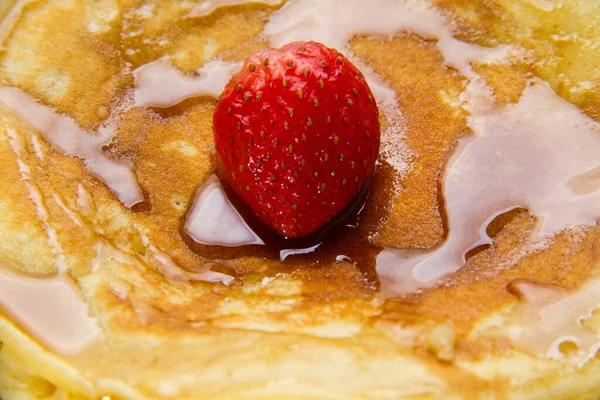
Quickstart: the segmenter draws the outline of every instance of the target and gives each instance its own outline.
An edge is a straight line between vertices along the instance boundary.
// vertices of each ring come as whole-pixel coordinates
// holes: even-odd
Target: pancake
[[[0,170],[0,399],[17,399],[485,399],[596,399],[600,395],[599,316],[600,296],[600,74],[600,6],[596,2],[413,0],[334,1],[302,0],[276,1],[6,0],[0,4]],[[379,162],[363,208],[333,232],[300,248],[268,243],[219,182],[211,119],[220,91],[245,58],[261,49],[281,46],[294,40],[316,40],[344,52],[365,74],[381,111],[382,138]]]

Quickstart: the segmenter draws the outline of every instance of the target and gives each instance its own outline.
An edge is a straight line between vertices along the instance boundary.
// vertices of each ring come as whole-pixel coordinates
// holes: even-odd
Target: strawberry
[[[311,42],[295,42],[278,49],[269,49],[258,52],[246,60],[240,72],[228,83],[220,97],[213,119],[213,126],[216,148],[229,184],[263,222],[285,238],[300,238],[317,231],[347,207],[368,182],[373,174],[379,149],[380,131],[377,106],[366,81],[360,71],[342,54],[319,43]]]

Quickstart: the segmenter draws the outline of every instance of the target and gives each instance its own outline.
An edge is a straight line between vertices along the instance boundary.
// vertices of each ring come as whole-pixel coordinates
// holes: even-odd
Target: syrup
[[[382,158],[386,163],[379,166],[377,184],[387,183],[385,169],[392,166],[401,176],[410,170],[410,149],[398,148],[403,131],[403,118],[392,89],[349,52],[348,42],[356,33],[391,34],[406,30],[435,40],[447,64],[457,69],[471,80],[463,97],[464,106],[471,114],[469,125],[477,133],[475,137],[463,140],[444,178],[444,185],[449,231],[447,240],[437,249],[407,251],[391,249],[381,250],[356,233],[364,226],[377,222],[364,220],[341,229],[341,240],[309,243],[292,250],[267,242],[266,250],[260,246],[242,247],[235,250],[209,249],[187,240],[191,248],[205,256],[228,258],[234,252],[237,256],[252,255],[273,258],[298,258],[306,262],[320,263],[319,255],[341,248],[360,249],[354,253],[376,255],[376,261],[362,257],[367,272],[376,264],[377,274],[366,274],[381,279],[382,297],[403,295],[434,285],[442,277],[460,269],[471,250],[492,244],[493,240],[486,232],[487,225],[498,215],[515,208],[526,208],[543,219],[537,238],[551,235],[566,227],[593,224],[599,215],[597,207],[597,164],[594,160],[598,145],[597,124],[559,98],[544,84],[536,82],[527,90],[520,104],[502,109],[495,105],[492,95],[470,66],[472,62],[486,63],[501,62],[517,53],[505,45],[494,49],[461,42],[454,38],[446,20],[437,10],[415,1],[402,2],[381,0],[376,4],[355,0],[343,2],[343,13],[337,3],[312,0],[291,0],[272,15],[263,32],[274,48],[295,40],[315,40],[339,49],[352,59],[365,73],[387,123],[382,135]],[[152,90],[168,99],[171,104],[193,95],[208,95],[221,89],[203,87],[203,82],[212,81],[224,84],[227,80],[210,67],[194,79],[177,75],[179,80],[192,79],[194,89],[187,92],[174,85],[173,91],[166,85],[169,81],[158,77],[152,81],[159,85]],[[173,70],[161,61],[159,73],[175,77]],[[354,259],[340,250],[334,260]],[[234,72],[233,65],[228,65],[222,71]],[[140,78],[137,90],[144,91],[143,82]],[[399,190],[391,190],[390,196],[399,196]],[[561,153],[554,151],[561,148],[567,150]],[[540,119],[540,115],[549,116],[546,120]],[[351,243],[339,244],[349,239]]]
[[[189,247],[204,258],[215,262],[243,257],[258,257],[282,261],[282,269],[289,270],[305,265],[322,266],[337,262],[349,262],[354,264],[363,274],[370,286],[377,287],[378,283],[375,272],[375,256],[381,248],[370,243],[360,234],[361,216],[368,194],[367,187],[357,197],[341,214],[319,231],[307,238],[295,239],[284,239],[272,231],[259,219],[235,193],[228,184],[220,172],[216,175],[212,175],[196,194],[196,200],[189,209],[181,234]]]
[[[426,38],[435,38],[447,64],[457,69],[466,75],[472,75],[470,63],[475,61],[492,63],[505,59],[513,52],[509,47],[487,48],[462,42],[454,38],[452,31],[445,17],[436,9],[421,1],[415,0],[398,1],[394,0],[383,0],[369,1],[355,0],[333,1],[307,0],[293,0],[285,3],[283,7],[274,13],[265,27],[264,32],[273,47],[280,47],[287,43],[302,40],[312,40],[323,43],[342,52],[354,62],[349,50],[348,41],[358,34],[391,35],[406,31],[416,33]]]

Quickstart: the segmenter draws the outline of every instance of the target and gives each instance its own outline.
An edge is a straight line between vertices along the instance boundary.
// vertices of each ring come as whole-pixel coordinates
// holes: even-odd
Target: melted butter
[[[583,225],[594,225],[600,216],[600,191],[596,189],[577,194],[572,188],[572,180],[596,170],[600,151],[600,125],[572,105],[561,99],[545,84],[535,79],[525,91],[519,104],[495,107],[492,100],[486,101],[485,91],[475,90],[478,83],[473,81],[465,99],[471,112],[468,123],[475,133],[473,138],[463,139],[446,173],[444,180],[444,194],[448,218],[449,232],[446,241],[432,252],[408,256],[400,252],[389,250],[382,252],[378,258],[378,272],[387,295],[396,295],[433,285],[438,279],[459,269],[463,263],[465,251],[480,244],[489,242],[489,238],[482,236],[481,227],[498,213],[514,207],[525,207],[540,219],[536,239],[549,236],[563,229]]]
[[[537,284],[525,281],[513,282],[513,288],[522,302],[510,314],[510,322],[501,328],[492,328],[492,333],[499,333],[510,337],[516,345],[537,355],[558,359],[566,358],[559,348],[562,343],[568,341],[575,343],[579,350],[575,355],[571,355],[570,359],[581,364],[594,357],[600,346],[600,335],[592,330],[583,326],[580,320],[591,316],[591,312],[600,306],[600,282],[593,283],[573,293],[566,290],[551,286]]]
[[[87,307],[79,296],[73,283],[66,277],[43,280],[33,279],[17,276],[0,269],[0,307],[16,321],[19,325],[54,351],[67,355],[79,353],[94,344],[98,339],[99,333],[94,321],[89,317]]]
[[[125,206],[131,206],[143,200],[143,196],[133,173],[131,161],[126,160],[113,160],[101,150],[102,146],[112,141],[113,133],[111,129],[99,129],[96,134],[88,132],[77,125],[72,119],[58,114],[50,108],[38,103],[35,99],[15,88],[5,87],[0,86],[0,101],[18,114],[26,121],[39,130],[45,139],[56,146],[68,155],[81,158],[92,173],[105,183],[118,197]]]
[[[271,6],[276,6],[281,4],[284,0],[205,0],[194,6],[188,15],[188,17],[199,17],[208,15],[219,8],[229,6],[252,3],[259,4],[265,4]]]

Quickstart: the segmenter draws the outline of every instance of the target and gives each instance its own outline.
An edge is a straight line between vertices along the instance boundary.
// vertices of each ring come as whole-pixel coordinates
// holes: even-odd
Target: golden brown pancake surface
[[[40,127],[0,100],[0,264],[0,301],[0,396],[4,399],[50,399],[257,398],[342,399],[416,398],[597,398],[600,367],[591,349],[560,345],[557,354],[538,354],[517,339],[514,332],[536,332],[535,320],[544,321],[543,309],[554,304],[582,305],[584,338],[597,336],[596,304],[561,302],[596,284],[600,253],[600,225],[592,224],[562,230],[546,238],[543,246],[524,252],[541,218],[520,207],[493,220],[486,229],[492,243],[472,250],[460,269],[421,291],[383,296],[384,282],[378,273],[377,257],[384,248],[421,254],[441,247],[450,235],[443,181],[463,140],[477,140],[469,121],[476,112],[465,106],[464,94],[474,77],[447,62],[441,41],[404,28],[389,36],[359,32],[349,42],[347,50],[394,91],[403,121],[381,120],[384,129],[398,123],[384,138],[382,155],[366,206],[353,226],[343,229],[312,254],[291,256],[282,262],[273,249],[225,249],[195,244],[182,228],[196,193],[217,167],[212,136],[212,114],[217,100],[208,95],[191,96],[171,106],[135,106],[135,69],[165,58],[186,77],[197,77],[199,68],[214,59],[235,63],[270,44],[264,28],[283,7],[254,3],[222,7],[205,16],[188,16],[198,2],[81,0],[0,3],[0,15],[15,22],[1,27],[0,77],[3,87],[15,88],[54,114],[66,117],[91,135],[110,128],[115,138],[101,149],[109,160],[127,160],[145,201],[127,208],[83,158],[67,155]],[[533,82],[547,81],[554,92],[593,121],[600,121],[597,6],[583,2],[558,5],[548,0],[527,3],[435,1],[435,9],[453,26],[453,35],[465,43],[489,47],[510,46],[514,54],[501,61],[479,59],[468,64],[493,95],[492,109],[507,110],[519,103]],[[84,313],[53,306],[49,295],[34,285],[59,279],[72,284],[85,307]],[[58,349],[56,343],[68,342],[69,317],[90,324],[90,342],[80,348]],[[541,284],[539,306],[527,308],[529,282]],[[66,318],[64,324],[35,322],[46,310]],[[34,289],[10,295],[13,280],[25,279]],[[393,155],[407,162],[404,170],[394,167]],[[31,312],[25,305],[46,303]],[[554,324],[565,325],[559,314]]]

